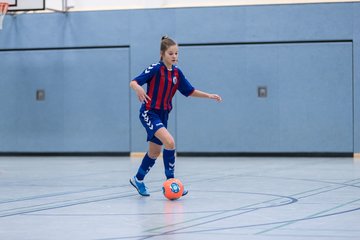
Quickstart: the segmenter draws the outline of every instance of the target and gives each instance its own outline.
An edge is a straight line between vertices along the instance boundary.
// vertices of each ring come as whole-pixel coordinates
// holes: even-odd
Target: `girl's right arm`
[[[144,102],[146,103],[152,99],[146,94],[146,93],[144,89],[138,84],[136,80],[132,80],[130,83],[130,87],[135,91],[138,98],[140,102]]]

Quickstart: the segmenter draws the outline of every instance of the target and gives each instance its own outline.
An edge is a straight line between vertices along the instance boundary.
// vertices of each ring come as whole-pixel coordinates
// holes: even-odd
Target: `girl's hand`
[[[222,99],[219,95],[215,94],[209,94],[209,98],[212,99],[216,100],[217,102],[221,102],[222,100]]]
[[[146,103],[152,99],[146,94],[146,93],[144,89],[134,80],[130,82],[130,87],[135,91],[138,98],[141,103],[145,102]]]
[[[148,101],[152,100],[151,99],[146,93],[144,89],[143,88],[139,86],[135,91],[136,91],[136,94],[139,100],[139,101],[143,103],[143,102],[148,103]]]

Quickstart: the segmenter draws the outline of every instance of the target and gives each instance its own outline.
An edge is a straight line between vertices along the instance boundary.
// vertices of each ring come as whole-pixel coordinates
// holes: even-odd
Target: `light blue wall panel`
[[[28,48],[43,48],[97,46],[111,46],[128,45],[130,41],[129,29],[130,15],[128,11],[99,11],[95,12],[58,13],[34,14],[6,15],[4,22],[4,27],[0,34],[0,48],[13,48],[17,49]]]
[[[218,92],[224,99],[223,103],[219,104],[202,100],[178,98],[177,111],[177,133],[178,151],[189,152],[219,152],[223,151],[236,152],[352,152],[353,148],[352,93],[352,43],[302,43],[300,44],[277,44],[218,46],[198,46],[182,48],[182,56],[184,63],[183,69],[196,87],[213,92]],[[258,98],[257,93],[257,86],[266,86],[269,92],[267,98]]]
[[[300,41],[346,39],[352,39],[353,33],[351,25],[353,21],[353,9],[358,8],[359,4],[346,3],[348,4],[314,4],[251,6],[235,7],[203,8],[196,8],[176,11],[176,38],[181,43],[241,42],[258,42],[281,41]]]
[[[129,89],[128,85],[129,73],[129,48],[110,48],[108,49],[76,50],[66,51],[64,58],[64,131],[66,148],[75,151],[80,148],[88,151],[123,152],[129,152],[130,148],[129,140],[130,138],[129,103]]]
[[[1,74],[0,103],[2,114],[0,120],[1,128],[0,151],[7,152],[23,151],[30,152],[129,152],[129,141],[130,137],[129,124],[129,91],[128,87],[129,69],[129,48],[112,48],[110,49],[78,49],[19,51],[0,52],[0,70]],[[36,89],[45,89],[45,101],[35,101]]]
[[[360,13],[359,9],[360,5],[358,5],[352,9],[352,14],[354,19],[353,28],[353,37],[354,41],[353,46],[353,55],[354,63],[353,67],[354,75],[354,152],[360,153],[360,98],[360,60]]]

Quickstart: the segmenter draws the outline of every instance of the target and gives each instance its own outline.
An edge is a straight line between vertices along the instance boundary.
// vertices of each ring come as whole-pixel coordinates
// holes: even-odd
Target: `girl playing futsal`
[[[166,179],[174,178],[175,156],[175,144],[174,139],[167,129],[168,116],[172,108],[172,99],[178,89],[185,97],[191,96],[196,97],[213,99],[219,102],[223,99],[217,94],[211,94],[197,90],[190,84],[181,71],[176,65],[178,61],[178,48],[177,43],[168,37],[164,36],[161,40],[160,49],[160,61],[151,65],[138,76],[131,81],[130,86],[135,92],[139,100],[142,104],[140,110],[140,120],[147,132],[147,140],[149,143],[149,148],[143,159],[136,175],[130,179],[130,183],[136,188],[140,195],[145,196],[150,196],[150,195],[143,181],[145,176],[153,166],[156,160],[160,154],[162,149],[162,145],[164,145],[163,154],[163,159],[165,170]],[[140,86],[147,84],[147,92]],[[185,195],[189,192],[185,189],[183,195]]]

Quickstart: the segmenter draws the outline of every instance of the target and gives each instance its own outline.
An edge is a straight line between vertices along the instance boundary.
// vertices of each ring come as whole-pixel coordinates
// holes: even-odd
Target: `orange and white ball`
[[[163,183],[163,188],[162,186],[164,196],[168,199],[171,200],[175,200],[181,197],[183,193],[184,189],[184,187],[182,183],[179,179],[173,178],[171,178],[169,179]]]

